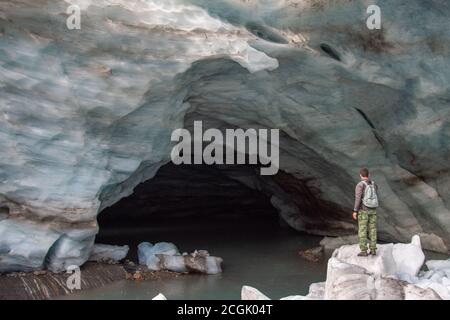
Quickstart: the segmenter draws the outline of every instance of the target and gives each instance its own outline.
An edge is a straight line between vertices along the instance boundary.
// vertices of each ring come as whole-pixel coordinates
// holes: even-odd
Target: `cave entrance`
[[[176,165],[169,163],[160,168],[153,178],[140,184],[134,189],[134,193],[102,211],[98,217],[99,231],[96,242],[121,245],[126,244],[130,246],[129,258],[136,260],[136,247],[140,242],[147,241],[152,243],[164,241],[175,243],[181,251],[190,252],[196,249],[205,249],[214,254],[221,255],[217,250],[225,243],[239,245],[251,241],[260,241],[280,233],[295,233],[279,216],[278,212],[272,205],[269,196],[257,190],[257,186],[249,187],[246,183],[251,183],[259,172],[259,166],[243,165],[226,166],[212,165]]]
[[[180,277],[135,286],[130,281],[115,294],[123,294],[122,298],[144,295],[151,298],[160,292],[168,293],[170,299],[235,299],[239,294],[242,285],[247,284],[258,288],[274,298],[294,294],[306,294],[310,283],[320,281],[326,273],[326,264],[324,259],[319,264],[307,261],[299,257],[298,251],[318,246],[322,237],[309,235],[295,230],[282,219],[278,210],[272,204],[273,200],[271,194],[263,191],[258,166],[246,165],[176,165],[169,163],[160,168],[153,178],[140,184],[134,189],[134,193],[102,211],[98,216],[99,230],[96,242],[117,245],[129,245],[130,249],[128,256],[130,260],[137,261],[137,245],[145,240],[152,243],[165,241],[174,243],[181,252],[192,252],[197,249],[207,250],[212,255],[223,258],[223,274],[216,276],[206,276],[191,274]],[[306,201],[305,208],[311,206],[311,201]],[[317,208],[313,206],[311,210],[317,212]],[[302,199],[309,199],[305,193]]]

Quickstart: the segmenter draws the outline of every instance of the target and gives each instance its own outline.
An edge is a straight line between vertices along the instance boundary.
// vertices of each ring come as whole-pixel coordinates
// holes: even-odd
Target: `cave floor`
[[[69,289],[67,284],[71,275],[64,272],[60,273],[54,273],[46,271],[37,271],[35,272],[18,272],[0,275],[0,300],[42,300],[60,297],[76,292],[76,289]],[[113,264],[115,265],[101,263],[87,262],[81,268],[82,279],[80,286],[83,291],[106,286],[117,281],[124,279],[126,275],[126,271],[121,264]]]
[[[326,273],[326,257],[317,263],[306,261],[299,256],[298,251],[317,246],[322,237],[312,236],[294,231],[287,227],[280,227],[276,217],[259,219],[227,216],[210,219],[195,218],[183,219],[183,223],[176,219],[160,221],[152,227],[103,229],[96,240],[100,243],[119,244],[130,244],[129,259],[136,261],[136,245],[143,241],[155,242],[166,241],[175,243],[181,252],[191,252],[197,249],[206,249],[213,255],[224,258],[223,273],[219,275],[202,275],[190,274],[177,277],[165,277],[158,279],[137,282],[128,280],[119,281],[101,288],[84,291],[65,297],[69,299],[150,299],[161,292],[169,299],[239,299],[242,285],[249,285],[257,288],[270,297],[275,299],[294,294],[307,294],[310,283],[324,281]]]

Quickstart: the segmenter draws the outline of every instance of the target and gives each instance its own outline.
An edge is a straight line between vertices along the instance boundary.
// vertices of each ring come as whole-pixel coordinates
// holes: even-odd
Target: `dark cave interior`
[[[258,167],[249,165],[220,167],[216,165],[175,165],[170,163],[161,167],[153,178],[140,184],[135,188],[134,193],[102,211],[97,218],[100,229],[96,242],[121,245],[126,244],[131,246],[130,257],[136,258],[135,248],[140,242],[147,241],[153,243],[162,241],[181,242],[186,245],[181,248],[190,251],[214,242],[227,241],[231,238],[244,240],[249,238],[251,233],[261,233],[285,231],[294,232],[279,217],[277,210],[271,205],[269,197],[263,193],[252,189],[237,180],[230,178],[229,173],[231,169],[235,177],[255,176],[259,171]]]
[[[278,211],[271,203],[271,192],[275,189],[282,190],[299,210],[299,215],[289,219],[300,219],[302,224],[314,231],[313,234],[340,234],[339,224],[342,219],[342,211],[316,197],[315,190],[310,190],[305,183],[282,171],[270,178],[260,177],[258,165],[176,165],[169,163],[160,168],[154,177],[138,185],[130,196],[124,198],[115,204],[103,210],[98,216],[99,232],[95,242],[101,243],[130,246],[129,258],[136,258],[136,246],[143,241],[154,243],[163,241],[172,242],[180,246],[180,251],[193,251],[197,249],[214,249],[217,242],[244,241],[264,241],[275,234],[298,234],[303,232],[295,231],[280,215]],[[271,191],[266,187],[271,184]]]

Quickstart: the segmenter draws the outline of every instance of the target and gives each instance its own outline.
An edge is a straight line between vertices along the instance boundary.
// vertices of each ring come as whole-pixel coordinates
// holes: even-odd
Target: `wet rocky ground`
[[[0,276],[0,300],[35,300],[48,299],[73,293],[79,289],[70,289],[71,285],[67,285],[70,278],[75,273],[55,273],[47,271],[34,271],[36,272],[24,273],[25,272],[2,274]],[[125,279],[127,272],[123,265],[117,264],[109,264],[88,262],[80,268],[81,273],[80,282],[81,290],[86,290],[101,287],[119,280]]]
[[[138,282],[143,281],[175,279],[185,274],[167,271],[151,271],[145,266],[138,265],[131,261],[127,260],[122,263],[106,263],[88,262],[80,268],[80,289],[75,288],[71,290],[69,282],[73,283],[70,278],[75,273],[54,273],[46,270],[31,272],[17,272],[5,274],[0,274],[0,300],[38,300],[60,298],[65,296],[90,290],[90,289],[101,288],[116,282],[125,280]]]

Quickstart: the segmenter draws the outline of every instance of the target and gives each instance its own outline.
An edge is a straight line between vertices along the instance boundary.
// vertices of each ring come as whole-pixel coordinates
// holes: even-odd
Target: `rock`
[[[154,300],[167,300],[167,298],[161,293],[158,294],[158,295],[151,299]]]
[[[34,271],[33,274],[37,276],[44,275],[48,274],[47,273],[47,271],[45,270],[40,270],[38,271]]]
[[[322,257],[323,257],[323,248],[321,247],[315,247],[317,248],[308,249],[304,251],[299,251],[299,255],[306,260],[313,262],[319,262]]]
[[[135,267],[136,265],[133,261],[126,259],[125,262],[126,265],[130,267]]]
[[[132,273],[126,272],[125,277],[126,280],[133,280],[134,278]]]
[[[426,250],[428,250],[442,253],[446,253],[450,252],[448,247],[445,243],[443,239],[435,234],[431,233],[432,234],[424,233],[420,233],[418,234],[420,238],[422,243],[422,247]]]
[[[320,241],[320,245],[324,248],[325,251],[331,251],[336,249],[344,245],[357,244],[358,242],[358,236],[356,235],[349,235],[351,236],[335,237],[325,237]]]
[[[269,298],[258,290],[257,289],[250,286],[245,286],[245,284],[242,288],[241,293],[241,300],[272,300]]]
[[[133,279],[136,281],[140,281],[144,280],[144,276],[143,275],[140,271],[136,271],[133,275]]]
[[[124,246],[120,246],[101,244],[94,244],[94,247],[88,261],[104,262],[108,262],[112,261],[114,262],[118,262],[124,259],[127,255],[129,250],[129,246],[125,245]]]

